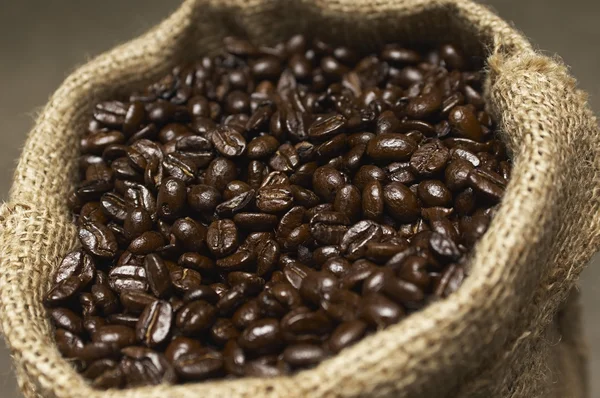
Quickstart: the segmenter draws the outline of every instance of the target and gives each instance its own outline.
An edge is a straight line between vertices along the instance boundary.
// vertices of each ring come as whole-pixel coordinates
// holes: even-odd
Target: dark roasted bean
[[[226,220],[219,220],[212,223],[207,230],[206,241],[208,248],[212,253],[218,257],[224,257],[234,252],[238,246],[238,232],[235,223],[231,220],[224,219]]]
[[[213,211],[221,201],[221,195],[219,191],[212,186],[206,185],[195,185],[190,187],[187,193],[187,204],[194,210],[203,213],[208,213]]]
[[[150,347],[158,346],[166,340],[171,330],[172,319],[173,311],[171,306],[168,302],[157,300],[147,306],[140,316],[136,326],[136,336],[138,340]]]
[[[178,312],[175,321],[177,328],[187,335],[193,335],[199,332],[209,329],[216,322],[217,310],[214,306],[203,300],[199,300],[197,301],[193,301],[183,306]]]
[[[396,161],[408,160],[417,148],[416,142],[411,138],[404,134],[392,133],[382,133],[370,140],[367,146],[366,153],[377,162],[382,163],[386,163]]]
[[[369,294],[362,299],[360,311],[361,317],[368,323],[378,328],[383,328],[397,322],[405,314],[401,307],[382,295],[378,294]]]
[[[416,195],[408,188],[404,184],[397,182],[393,182],[384,186],[383,193],[385,208],[388,210],[392,217],[401,222],[413,222],[418,216],[420,211]]]
[[[336,353],[353,344],[363,337],[366,331],[367,327],[366,323],[360,320],[353,320],[340,324],[333,332],[328,345],[331,350]]]
[[[76,335],[80,335],[83,330],[83,322],[80,316],[75,313],[67,308],[55,308],[50,311],[50,315],[53,322],[56,327],[64,329]]]

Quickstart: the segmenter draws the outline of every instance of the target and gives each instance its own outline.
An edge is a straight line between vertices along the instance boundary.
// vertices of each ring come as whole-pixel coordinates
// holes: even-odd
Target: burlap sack
[[[27,397],[309,397],[328,396],[455,397],[586,397],[585,349],[582,343],[576,297],[568,298],[582,269],[600,243],[598,133],[596,121],[586,104],[586,95],[578,89],[564,66],[533,51],[530,44],[508,24],[483,7],[466,0],[188,0],[164,22],[146,34],[97,58],[72,74],[51,98],[28,138],[16,172],[9,203],[2,208],[0,296],[2,329],[13,355],[20,386]],[[92,390],[55,348],[48,319],[41,301],[61,257],[76,245],[75,230],[65,201],[75,178],[78,136],[96,101],[114,97],[161,75],[177,63],[214,51],[227,34],[245,35],[258,42],[270,43],[301,31],[316,33],[329,40],[351,45],[372,46],[388,40],[415,44],[448,41],[458,43],[468,52],[488,57],[487,97],[513,155],[514,172],[501,207],[490,228],[476,248],[471,263],[471,275],[458,292],[399,323],[364,340],[312,370],[289,377],[272,379],[247,379],[103,392]]]

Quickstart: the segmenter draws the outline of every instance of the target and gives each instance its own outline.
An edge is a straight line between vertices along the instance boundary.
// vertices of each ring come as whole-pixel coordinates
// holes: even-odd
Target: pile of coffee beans
[[[274,47],[261,47],[240,39],[227,38],[221,55],[203,58],[193,65],[178,67],[161,80],[127,98],[96,104],[88,130],[81,136],[80,182],[68,202],[76,215],[81,248],[64,256],[46,299],[58,348],[96,388],[115,388],[249,376],[276,376],[312,367],[377,330],[387,327],[458,289],[466,275],[465,266],[470,250],[486,230],[505,189],[512,168],[503,144],[497,139],[494,122],[484,109],[481,66],[450,44],[433,50],[414,51],[392,43],[376,54],[358,54],[348,48],[296,36]]]

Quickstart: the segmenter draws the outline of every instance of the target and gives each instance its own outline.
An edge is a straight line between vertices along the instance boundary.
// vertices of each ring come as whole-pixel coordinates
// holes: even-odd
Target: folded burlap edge
[[[59,241],[56,237],[74,236],[70,217],[64,200],[74,177],[74,157],[59,156],[76,146],[76,134],[94,101],[114,94],[117,83],[121,91],[162,74],[182,58],[176,49],[182,47],[214,49],[220,36],[204,43],[215,23],[234,15],[249,37],[271,39],[281,31],[267,32],[258,21],[265,16],[281,14],[277,2],[264,0],[215,2],[190,0],[160,25],[142,37],[102,55],[72,74],[52,97],[29,136],[15,178],[8,211],[3,211],[0,243],[7,252],[1,258],[0,295],[2,325],[14,356],[21,387],[31,396],[193,396],[204,393],[219,396],[246,396],[266,394],[277,396],[361,395],[442,396],[451,391],[469,396],[486,392],[501,393],[493,396],[519,396],[540,372],[525,364],[526,372],[494,368],[494,363],[502,364],[524,345],[536,346],[587,260],[598,246],[598,182],[597,125],[583,97],[563,66],[532,51],[530,45],[507,24],[482,7],[465,0],[426,0],[388,1],[373,5],[366,1],[302,1],[297,7],[307,15],[316,15],[336,27],[342,13],[353,10],[352,19],[377,18],[382,12],[417,15],[437,7],[446,11],[494,49],[487,89],[493,112],[501,119],[508,143],[515,151],[515,172],[498,216],[477,248],[472,261],[472,274],[458,293],[401,323],[366,339],[315,369],[290,377],[266,380],[255,379],[103,392],[91,390],[53,347],[40,298],[49,286],[39,280],[54,270],[59,256],[76,243]],[[496,307],[521,288],[529,292],[505,308]],[[547,249],[560,242],[562,250],[531,250],[520,243],[524,240]],[[581,226],[581,237],[575,238],[570,227],[576,222]],[[534,112],[550,118],[532,124]],[[543,265],[537,269],[523,269],[528,262]],[[585,191],[570,181],[590,183]],[[529,113],[505,112],[526,106]],[[573,166],[575,154],[586,161]],[[23,275],[22,269],[31,271],[36,264],[34,275]],[[506,379],[500,382],[497,375],[486,377],[496,371]],[[539,225],[529,225],[523,220],[538,220]],[[500,246],[493,237],[503,238]],[[571,202],[577,210],[568,210]],[[469,391],[474,382],[479,387]],[[531,87],[520,87],[526,81]],[[566,208],[569,214],[558,214]]]

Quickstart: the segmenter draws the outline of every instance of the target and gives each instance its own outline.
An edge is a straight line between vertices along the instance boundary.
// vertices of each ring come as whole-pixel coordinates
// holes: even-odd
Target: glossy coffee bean
[[[420,212],[417,196],[407,187],[403,184],[398,182],[392,182],[392,183],[385,185],[383,191],[384,204],[386,209],[394,219],[404,223],[416,220]]]
[[[173,315],[173,311],[171,306],[168,302],[157,300],[148,305],[142,313],[136,325],[136,338],[147,346],[152,347],[157,346],[165,342],[170,333]]]

